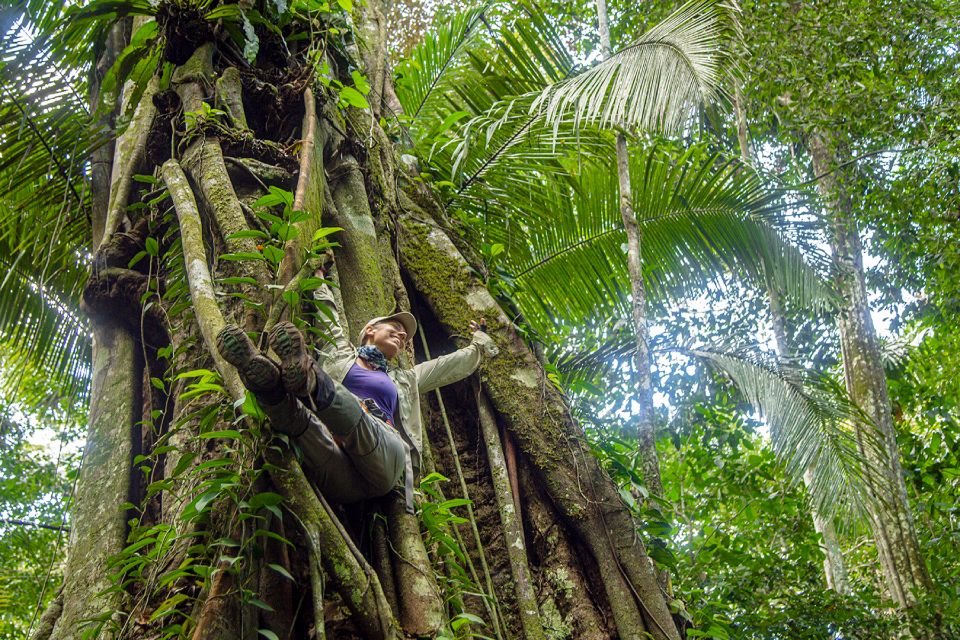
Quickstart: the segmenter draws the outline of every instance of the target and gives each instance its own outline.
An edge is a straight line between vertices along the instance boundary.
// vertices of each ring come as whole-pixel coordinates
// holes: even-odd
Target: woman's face
[[[377,347],[384,355],[388,360],[396,356],[404,347],[407,337],[407,333],[401,324],[396,321],[385,321],[366,328],[365,335],[364,344],[371,344]]]

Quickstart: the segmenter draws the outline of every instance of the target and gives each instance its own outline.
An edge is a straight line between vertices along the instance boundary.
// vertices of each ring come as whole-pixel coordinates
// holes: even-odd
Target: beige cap
[[[407,334],[407,340],[410,340],[416,334],[417,328],[417,321],[410,312],[402,311],[388,316],[373,318],[365,324],[358,337],[358,344],[362,344],[366,329],[371,326],[382,322],[391,321],[399,322],[404,328]]]

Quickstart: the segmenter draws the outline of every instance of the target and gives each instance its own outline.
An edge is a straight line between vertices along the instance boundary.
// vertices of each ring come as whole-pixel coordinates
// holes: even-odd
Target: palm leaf
[[[812,479],[808,488],[815,510],[830,519],[839,511],[852,513],[862,519],[868,515],[871,479],[880,477],[886,451],[879,433],[871,430],[858,437],[852,423],[870,424],[852,403],[841,387],[827,377],[812,375],[801,369],[787,370],[760,354],[699,348],[687,351],[731,378],[748,402],[762,412],[771,429],[771,442],[795,483],[801,482],[806,471],[811,470]]]
[[[676,159],[657,148],[631,157],[635,207],[642,231],[643,273],[650,304],[656,309],[677,298],[699,294],[710,283],[721,287],[724,274],[733,273],[762,284],[765,270],[774,273],[782,289],[803,305],[824,305],[831,299],[823,280],[827,257],[813,253],[808,259],[790,242],[784,230],[788,221],[775,194],[764,188],[761,178],[740,164],[730,163],[717,156],[702,158],[697,148]],[[595,323],[598,318],[627,315],[629,286],[615,174],[611,167],[583,166],[574,183],[562,184],[545,176],[520,175],[510,190],[488,190],[484,242],[501,244],[506,248],[498,266],[519,284],[514,300],[537,331],[553,330],[556,310],[561,308],[564,323]]]
[[[571,114],[576,127],[589,123],[605,128],[617,126],[670,133],[677,130],[696,109],[712,100],[718,93],[724,78],[732,72],[733,51],[742,39],[738,18],[740,11],[734,0],[692,0],[630,45],[583,73],[547,88],[532,104],[530,113],[541,113],[556,130]]]
[[[397,66],[396,92],[404,111],[412,120],[416,120],[431,100],[439,102],[439,97],[452,89],[451,85],[462,69],[465,54],[477,41],[482,33],[483,17],[491,3],[486,2],[479,6],[455,15],[450,19],[435,25],[433,31],[411,51],[411,56]]]
[[[681,354],[698,360],[731,380],[749,404],[761,413],[769,427],[772,447],[795,483],[803,482],[806,470],[812,470],[812,482],[808,490],[814,507],[828,519],[840,512],[853,515],[862,522],[871,498],[869,483],[880,471],[885,454],[881,438],[875,433],[858,441],[853,426],[854,420],[863,421],[863,415],[852,403],[844,390],[830,378],[779,363],[769,354],[734,347],[717,345],[684,347],[661,341],[654,349],[655,354]],[[584,347],[561,354],[557,362],[565,384],[575,388],[587,385],[605,386],[604,379],[612,375],[623,375],[617,363],[631,360],[636,348],[632,327],[626,322],[609,331],[605,339],[584,343]]]
[[[91,149],[106,138],[90,127],[79,74],[53,65],[49,34],[39,32],[18,7],[0,10],[0,23],[7,28],[0,36],[0,88],[5,98],[0,106],[0,137],[4,142],[0,157],[0,263],[6,272],[0,286],[0,332],[7,351],[20,354],[26,364],[41,368],[53,377],[72,381],[79,388],[85,387],[84,364],[89,355],[89,334],[78,321],[78,304],[86,274],[82,248],[89,245],[89,194],[85,182],[85,165]],[[52,14],[38,14],[42,20],[53,21]]]

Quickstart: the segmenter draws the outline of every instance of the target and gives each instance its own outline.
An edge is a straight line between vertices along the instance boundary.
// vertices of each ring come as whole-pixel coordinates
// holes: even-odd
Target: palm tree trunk
[[[616,134],[616,156],[620,201],[620,212],[627,238],[627,260],[631,289],[631,311],[636,340],[635,364],[637,385],[636,400],[638,406],[635,417],[638,440],[638,450],[647,490],[656,498],[663,498],[663,489],[656,446],[656,426],[654,420],[652,379],[651,370],[652,362],[649,346],[649,335],[646,312],[646,294],[642,270],[642,233],[634,213],[629,168],[629,159],[625,136],[621,133]],[[610,35],[605,0],[596,0],[602,53],[606,59],[611,55]]]
[[[847,174],[839,167],[836,143],[827,132],[815,131],[809,141],[814,173],[819,177],[818,186],[826,204],[830,219],[829,236],[838,288],[843,302],[838,319],[846,385],[850,398],[864,413],[867,419],[855,425],[864,456],[876,461],[882,472],[870,482],[873,501],[871,524],[889,596],[902,608],[915,604],[920,595],[932,586],[922,557],[912,515],[907,499],[885,376],[870,311],[863,268],[862,247],[853,210],[853,201]],[[875,436],[880,438],[880,455],[868,444]]]

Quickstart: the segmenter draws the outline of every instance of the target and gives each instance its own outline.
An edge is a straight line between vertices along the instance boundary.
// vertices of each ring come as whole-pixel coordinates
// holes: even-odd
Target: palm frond
[[[90,195],[86,187],[85,166],[91,149],[108,138],[90,126],[79,72],[69,72],[52,64],[51,36],[38,30],[17,7],[2,10],[0,20],[7,28],[0,36],[0,88],[4,96],[0,109],[0,140],[4,141],[0,157],[0,262],[5,272],[0,288],[0,332],[7,350],[20,354],[52,377],[84,384],[78,377],[89,354],[89,337],[83,328],[74,326],[86,273],[82,248],[89,246],[89,217]]]
[[[8,370],[4,381],[9,387],[1,390],[10,393],[19,382],[19,377],[11,372],[30,369],[44,372],[47,378],[60,385],[71,394],[85,394],[88,388],[91,347],[89,328],[74,303],[32,279],[15,264],[8,264],[0,257],[0,265],[6,274],[0,285],[0,337],[6,357],[5,366]]]
[[[863,421],[862,413],[853,404],[842,387],[828,377],[777,362],[771,354],[729,345],[685,347],[661,339],[653,350],[656,355],[677,354],[696,359],[732,381],[747,402],[761,414],[770,429],[770,443],[795,484],[803,482],[805,473],[811,471],[810,497],[817,512],[829,518],[838,513],[852,514],[863,522],[871,497],[869,482],[879,474],[885,456],[882,441],[878,434],[858,439],[853,428],[854,421]],[[609,330],[605,339],[589,342],[588,347],[562,353],[556,363],[566,383],[574,385],[593,384],[604,386],[603,379],[612,375],[622,375],[617,363],[628,361],[636,350],[636,341],[628,322]]]
[[[864,416],[852,403],[841,387],[828,378],[813,375],[803,370],[786,370],[761,354],[706,348],[698,348],[686,351],[729,377],[751,405],[760,410],[771,429],[771,441],[775,451],[783,461],[794,482],[800,483],[808,469],[813,477],[808,487],[813,505],[827,519],[842,510],[863,518],[867,516],[870,499],[869,487],[872,479],[880,477],[886,450],[878,432],[856,436],[853,425],[854,421],[864,424]]]
[[[718,93],[725,77],[733,72],[733,52],[742,38],[739,22],[739,8],[734,0],[692,0],[631,44],[587,71],[546,89],[531,105],[531,113],[542,113],[555,130],[571,115],[576,127],[589,123],[605,128],[617,126],[670,133],[677,130],[697,108],[713,99]]]
[[[635,208],[642,232],[643,274],[650,304],[656,309],[677,298],[700,294],[709,283],[720,286],[725,273],[734,273],[756,283],[764,283],[765,271],[774,271],[783,290],[805,305],[824,305],[831,295],[824,282],[826,257],[809,259],[787,240],[786,220],[777,198],[751,170],[716,156],[702,158],[697,148],[678,158],[655,149],[631,157],[631,168]],[[469,208],[473,215],[486,217],[484,242],[502,244],[505,250],[498,266],[520,285],[514,299],[538,331],[550,331],[557,309],[563,309],[562,316],[567,323],[594,323],[596,319],[628,313],[629,284],[614,167],[585,164],[565,184],[551,178],[547,171],[518,173],[506,188],[488,186],[485,201]],[[572,173],[578,169],[559,163]]]
[[[410,133],[419,156],[431,168],[431,172],[453,181],[460,191],[481,180],[488,170],[507,157],[510,149],[520,142],[531,154],[530,165],[546,154],[533,151],[524,133],[531,101],[546,87],[569,76],[575,64],[546,16],[535,3],[522,1],[498,16],[496,30],[484,19],[480,8],[456,16],[445,25],[440,25],[401,67],[403,77],[399,81],[398,94],[408,115],[416,101],[411,98],[429,90],[423,106],[410,122]],[[404,86],[409,84],[413,90],[408,93]]]
[[[414,48],[409,57],[397,66],[396,92],[404,111],[411,119],[416,120],[429,102],[437,99],[450,89],[465,58],[466,53],[482,33],[483,17],[492,2],[489,1],[435,25],[433,30]]]

